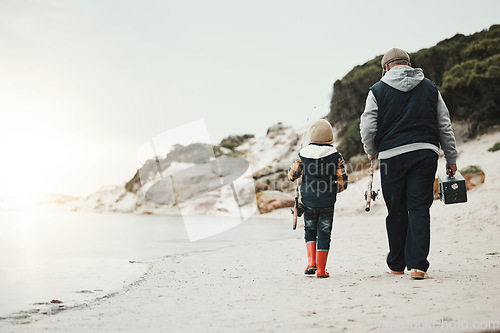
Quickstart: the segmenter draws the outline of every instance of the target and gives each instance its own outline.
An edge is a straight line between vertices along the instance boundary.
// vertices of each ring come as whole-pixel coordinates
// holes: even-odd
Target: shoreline
[[[60,303],[54,302],[36,303],[32,304],[40,307],[37,311],[31,310],[23,310],[11,313],[0,317],[0,328],[2,327],[2,323],[12,324],[13,326],[30,324],[31,323],[37,322],[47,317],[53,316],[65,311],[73,311],[85,308],[91,304],[99,302],[106,299],[110,299],[118,295],[123,292],[125,292],[147,278],[148,273],[152,266],[151,261],[145,271],[137,279],[120,288],[117,290],[111,291],[103,295],[83,301],[70,301],[69,305],[65,302]],[[141,263],[146,264],[146,261]]]
[[[168,251],[161,254],[140,258],[129,257],[127,260],[121,259],[121,265],[139,265],[143,267],[131,269],[136,273],[121,277],[113,285],[99,286],[95,285],[96,290],[89,288],[86,282],[79,283],[81,291],[75,291],[76,294],[57,294],[50,293],[44,298],[36,297],[24,305],[5,312],[0,315],[0,328],[3,323],[24,324],[39,320],[45,317],[57,314],[64,311],[79,309],[102,299],[111,298],[129,289],[146,277],[152,265],[169,257],[216,251],[220,249],[242,246],[238,243],[247,243],[252,240],[252,235],[245,234],[245,231],[251,231],[256,228],[251,226],[253,221],[258,228],[273,223],[274,234],[269,237],[284,238],[275,232],[277,228],[282,229],[282,224],[277,222],[283,219],[278,216],[255,216],[248,222],[250,226],[243,226],[233,228],[220,235],[196,242],[190,242],[186,239],[182,241],[183,245],[172,248],[168,247]],[[61,211],[57,213],[63,216],[76,214],[82,219],[82,213]],[[87,218],[93,215],[104,216],[99,213],[85,212],[83,217]],[[234,240],[230,242],[226,233],[231,234]],[[108,212],[108,217],[117,215]],[[150,218],[163,218],[163,215]],[[124,214],[129,217],[134,214]],[[181,240],[173,240],[177,242]]]
[[[387,246],[384,225],[379,221],[382,215],[339,216],[333,232],[331,253],[327,267],[331,274],[330,279],[318,279],[302,274],[306,263],[302,232],[292,233],[293,238],[279,241],[268,241],[180,255],[172,255],[150,264],[144,278],[111,297],[105,297],[89,304],[57,313],[25,325],[0,325],[2,332],[27,332],[47,330],[54,332],[118,331],[133,332],[177,331],[182,332],[202,331],[235,332],[312,331],[322,329],[333,331],[362,331],[419,323],[434,323],[431,331],[444,331],[443,326],[458,322],[493,321],[499,318],[500,301],[497,296],[500,292],[500,285],[497,278],[500,265],[500,255],[489,255],[497,246],[496,240],[500,235],[497,225],[493,223],[481,225],[482,232],[466,242],[457,242],[448,236],[448,232],[467,235],[477,226],[463,221],[456,223],[455,217],[433,222],[430,278],[422,281],[411,280],[407,271],[402,277],[388,274],[384,261]],[[433,214],[440,219],[442,213],[438,211]]]

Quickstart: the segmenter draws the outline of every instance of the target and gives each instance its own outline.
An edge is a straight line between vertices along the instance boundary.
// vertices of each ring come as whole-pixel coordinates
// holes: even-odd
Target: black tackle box
[[[452,178],[446,174],[442,174],[438,175],[439,189],[439,195],[441,200],[446,204],[450,204],[467,202],[467,194],[466,183],[464,178],[458,170]]]

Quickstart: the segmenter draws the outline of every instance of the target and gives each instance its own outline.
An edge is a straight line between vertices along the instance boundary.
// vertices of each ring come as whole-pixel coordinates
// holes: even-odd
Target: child
[[[314,122],[310,128],[310,143],[300,151],[296,160],[291,166],[288,172],[289,180],[294,181],[302,175],[301,194],[304,210],[305,238],[307,253],[308,265],[304,273],[312,275],[316,273],[318,278],[329,278],[329,273],[325,271],[328,253],[330,247],[334,208],[337,193],[346,189],[348,184],[348,177],[345,169],[343,157],[333,146],[333,132],[330,124],[327,120],[321,119]]]

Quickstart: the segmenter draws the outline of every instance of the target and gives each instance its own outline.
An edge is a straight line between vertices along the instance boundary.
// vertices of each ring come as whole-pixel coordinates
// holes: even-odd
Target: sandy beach
[[[376,202],[371,213],[363,212],[362,191],[363,181],[353,185],[345,194],[341,194],[337,205],[331,252],[327,266],[331,276],[328,280],[303,275],[306,262],[302,228],[290,230],[288,239],[170,257],[152,263],[143,278],[120,292],[85,305],[65,310],[53,315],[34,317],[30,322],[22,324],[18,321],[0,321],[0,332],[299,332],[307,332],[428,331],[487,331],[500,330],[500,253],[499,190],[500,179],[499,152],[492,153],[487,151],[500,137],[498,133],[460,145],[459,168],[474,164],[481,166],[487,176],[485,183],[469,191],[467,204],[447,205],[435,200],[431,213],[431,244],[429,278],[421,281],[411,280],[408,272],[402,276],[389,274],[385,262],[387,243],[384,220],[386,211],[382,200]],[[289,219],[289,213],[283,210],[269,215],[279,219]],[[441,159],[439,172],[445,171]]]

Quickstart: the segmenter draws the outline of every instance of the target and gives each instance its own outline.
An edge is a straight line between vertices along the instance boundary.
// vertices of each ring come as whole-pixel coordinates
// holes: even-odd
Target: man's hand
[[[377,155],[373,156],[369,155],[367,155],[369,160],[372,161],[376,159]]]
[[[447,175],[451,176],[452,177],[453,177],[457,170],[457,165],[455,164],[446,164],[446,171]]]

